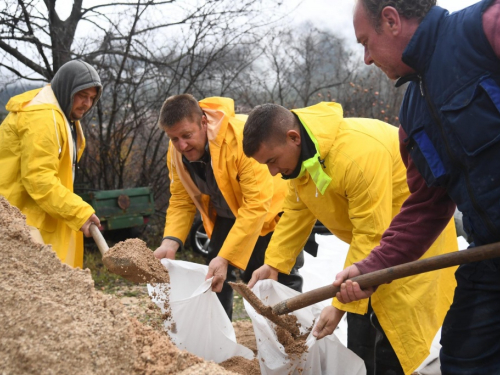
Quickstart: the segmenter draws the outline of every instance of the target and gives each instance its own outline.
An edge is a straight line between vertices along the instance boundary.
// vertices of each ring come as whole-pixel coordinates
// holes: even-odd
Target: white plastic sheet
[[[257,343],[259,363],[262,375],[300,374],[307,375],[325,375],[329,374],[360,375],[366,374],[364,362],[355,354],[343,346],[333,334],[321,340],[317,340],[310,334],[307,339],[306,344],[309,348],[307,353],[303,354],[301,358],[290,360],[283,347],[277,340],[272,323],[258,313],[245,301],[245,309],[252,320]],[[266,305],[273,305],[285,299],[298,295],[299,293],[287,287],[272,280],[264,280],[258,282],[252,290]],[[311,326],[315,318],[319,317],[321,306],[314,305],[294,312],[302,326],[302,332]]]
[[[176,326],[174,330],[170,329],[171,321],[164,322],[169,331],[169,335],[177,347],[188,351],[205,359],[219,363],[233,356],[241,356],[248,359],[253,359],[255,354],[249,349],[236,343],[236,339],[234,329],[225,311],[214,292],[210,291],[211,279],[204,281],[209,267],[189,262],[162,259],[162,263],[170,273],[170,283],[169,300],[172,318]],[[148,291],[153,301],[164,311],[163,298],[154,295],[161,295],[161,287],[148,285]]]

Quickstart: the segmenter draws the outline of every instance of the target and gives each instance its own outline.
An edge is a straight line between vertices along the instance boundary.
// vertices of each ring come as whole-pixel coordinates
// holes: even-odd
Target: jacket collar
[[[208,142],[216,144],[219,148],[221,146],[225,138],[226,132],[228,126],[229,118],[235,118],[234,103],[233,99],[222,97],[211,97],[199,101],[199,105],[204,112],[208,120],[207,129]]]
[[[301,143],[301,150],[298,162],[296,167],[290,175],[286,175],[282,174],[282,178],[285,180],[293,179],[304,176],[305,171],[304,162],[309,159],[313,158],[317,152],[314,141],[313,141],[298,117],[295,113],[294,115],[298,122],[299,126],[300,134],[302,142]]]
[[[305,108],[292,110],[298,117],[302,126],[307,133],[314,145],[314,150],[310,151],[313,155],[306,159],[302,159],[301,170],[296,179],[307,177],[306,171],[315,184],[319,192],[323,195],[331,181],[331,177],[325,171],[324,161],[333,146],[339,127],[343,120],[343,114],[342,107],[338,104],[330,102],[322,102],[313,106]]]
[[[438,6],[433,6],[418,27],[403,53],[402,58],[403,62],[412,68],[417,72],[424,72],[433,54],[438,37],[439,28],[443,18],[448,15],[448,11]]]

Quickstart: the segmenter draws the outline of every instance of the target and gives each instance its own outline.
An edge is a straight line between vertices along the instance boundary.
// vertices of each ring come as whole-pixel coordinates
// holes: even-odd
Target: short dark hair
[[[419,23],[424,18],[432,7],[436,5],[436,0],[357,0],[361,2],[370,18],[372,19],[372,23],[377,31],[380,27],[381,23],[381,14],[383,9],[388,6],[394,7],[398,12],[399,14],[407,19],[418,19]]]
[[[203,112],[199,105],[197,100],[191,94],[182,94],[169,97],[164,102],[161,109],[158,123],[159,123],[160,128],[164,129],[172,127],[180,121],[187,118],[193,121],[203,116]]]
[[[246,156],[251,157],[258,151],[264,142],[285,143],[288,130],[298,128],[297,120],[291,111],[279,105],[273,104],[264,104],[254,108],[250,113],[244,127],[243,136],[243,150]]]

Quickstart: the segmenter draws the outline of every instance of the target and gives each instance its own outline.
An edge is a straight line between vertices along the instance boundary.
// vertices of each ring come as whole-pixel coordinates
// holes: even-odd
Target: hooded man
[[[33,239],[41,243],[50,244],[61,261],[73,267],[83,267],[83,234],[90,236],[89,228],[91,223],[100,224],[93,208],[72,192],[77,162],[80,158],[85,147],[85,139],[79,122],[95,105],[101,96],[102,88],[99,76],[94,68],[81,60],[74,60],[63,65],[55,75],[50,84],[41,89],[32,90],[11,98],[5,108],[10,112],[0,127],[0,168],[2,175],[0,182],[0,193],[13,205],[20,209],[26,217]]]
[[[265,250],[278,220],[286,190],[286,183],[279,178],[271,178],[265,167],[244,155],[242,146],[243,126],[247,116],[235,114],[233,99],[218,97],[206,98],[199,102],[189,94],[171,96],[164,102],[160,114],[159,124],[170,139],[167,161],[171,178],[170,189],[171,195],[167,212],[164,236],[161,246],[154,253],[157,258],[175,259],[175,254],[185,241],[194,219],[196,210],[200,212],[206,232],[211,239],[209,247],[209,267],[206,279],[213,277],[212,286],[230,319],[232,318],[233,292],[227,281],[235,281],[232,271],[235,267],[245,271],[240,275],[245,282],[249,280],[254,270],[263,264]],[[301,292],[302,279],[297,270],[301,261],[292,266],[291,274],[280,278],[280,282]]]
[[[379,242],[383,233],[410,193],[406,182],[406,170],[399,153],[398,129],[378,120],[359,118],[343,118],[342,107],[338,103],[324,102],[305,108],[290,110],[274,104],[266,104],[255,108],[250,114],[244,129],[243,147],[245,154],[268,166],[271,175],[280,174],[290,182],[282,214],[266,252],[265,265],[255,271],[248,285],[252,287],[258,280],[277,277],[279,273],[288,273],[317,219],[336,236],[350,245],[345,263],[346,267],[365,258]],[[313,333],[318,339],[333,332],[343,315],[348,311],[348,347],[364,360],[369,374],[411,374],[428,355],[431,344],[451,303],[454,288],[453,269],[444,269],[401,279],[379,287],[370,299],[344,305],[334,298],[333,304],[322,311],[321,319],[329,319],[329,330],[318,330]],[[437,255],[458,250],[454,223],[449,218],[446,230],[434,243],[426,256]]]

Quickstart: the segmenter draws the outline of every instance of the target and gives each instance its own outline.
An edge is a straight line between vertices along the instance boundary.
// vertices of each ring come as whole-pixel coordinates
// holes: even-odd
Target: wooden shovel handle
[[[415,261],[369,273],[352,278],[351,280],[358,283],[362,289],[379,285],[398,279],[440,269],[454,266],[462,264],[475,262],[493,258],[500,257],[500,242],[490,244],[476,247],[466,250],[458,251]],[[314,304],[327,299],[333,298],[340,289],[332,284],[324,287],[318,288],[289,299],[283,301],[273,306],[273,312],[279,315],[285,314]]]
[[[109,249],[109,248],[105,240],[97,226],[95,224],[91,223],[89,229],[90,232],[100,251],[102,255],[103,256]]]

